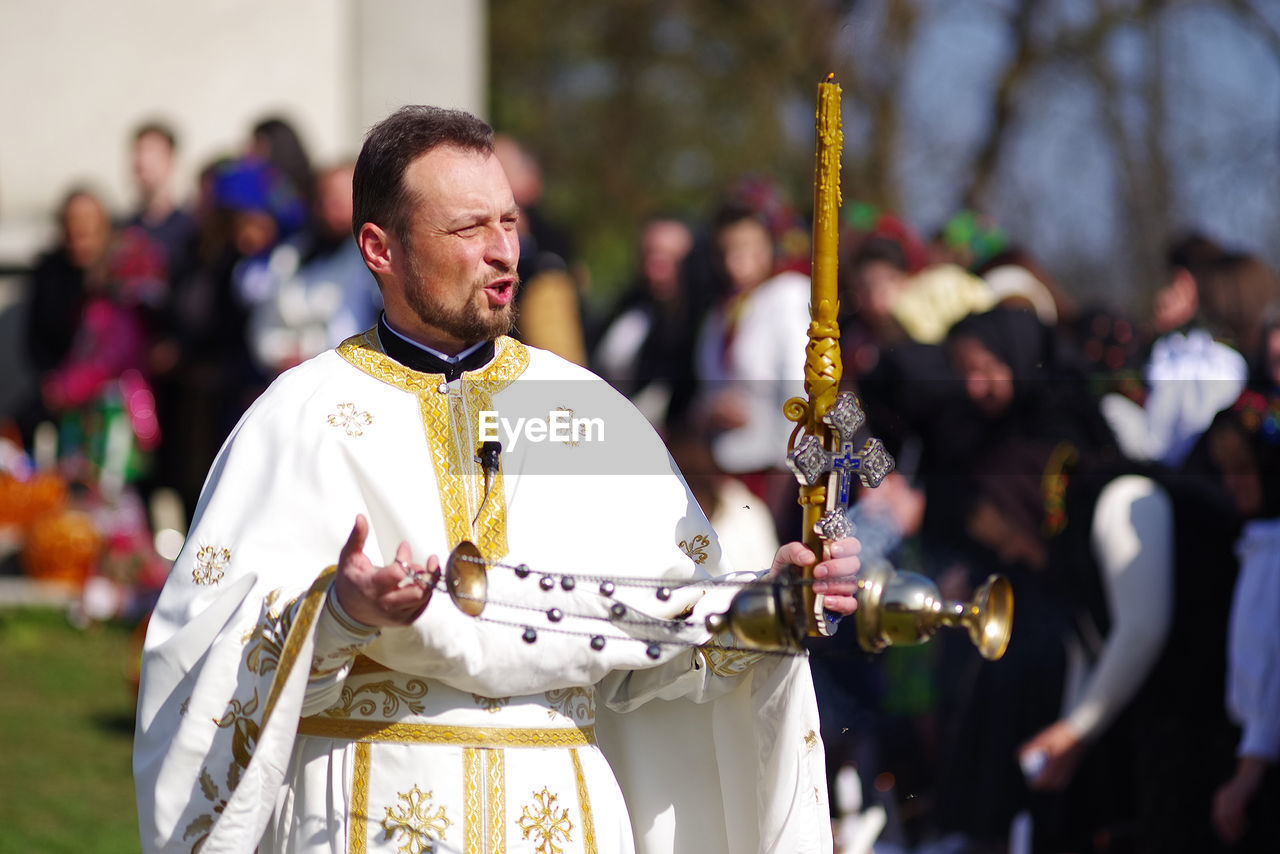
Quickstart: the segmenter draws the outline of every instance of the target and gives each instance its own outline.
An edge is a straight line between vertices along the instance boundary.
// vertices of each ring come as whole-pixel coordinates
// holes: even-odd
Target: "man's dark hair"
[[[166,141],[170,150],[177,150],[177,140],[175,132],[167,123],[157,120],[149,120],[137,126],[134,131],[132,139],[136,142],[145,136],[154,134],[159,136]]]
[[[403,179],[410,164],[420,156],[440,146],[448,146],[484,154],[493,153],[493,128],[482,120],[466,112],[430,106],[413,105],[403,107],[370,129],[356,163],[353,180],[353,207],[352,230],[358,236],[360,227],[368,221],[394,235],[402,244],[409,245],[412,200]]]

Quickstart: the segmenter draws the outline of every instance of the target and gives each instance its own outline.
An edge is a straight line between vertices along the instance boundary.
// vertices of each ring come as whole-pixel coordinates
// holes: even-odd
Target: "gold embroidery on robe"
[[[235,761],[242,769],[248,767],[260,733],[259,725],[254,716],[260,703],[256,689],[251,699],[243,703],[234,698],[229,702],[227,710],[220,719],[214,719],[214,723],[220,728],[232,730],[232,755]]]
[[[469,436],[478,428],[479,412],[493,409],[492,397],[522,375],[528,364],[528,351],[522,344],[504,335],[495,340],[495,359],[475,372],[464,372],[456,388],[444,387],[443,375],[414,372],[384,354],[374,329],[345,341],[338,349],[339,355],[354,366],[373,377],[418,397],[424,432],[431,453],[450,549],[465,539],[475,543],[485,557],[496,559],[507,553],[505,492],[501,470],[491,477],[488,502],[484,500],[485,474],[475,459],[476,447],[461,447],[460,437]]]
[[[555,689],[545,692],[544,696],[549,704],[548,717],[554,718],[557,713],[575,720],[595,720],[595,697],[593,689],[584,687],[572,687],[563,689]]]
[[[280,591],[273,591],[264,598],[264,609],[268,612],[259,625],[260,646],[249,650],[244,663],[247,670],[261,678],[275,670],[260,720],[253,716],[259,701],[256,689],[252,700],[244,702],[232,699],[223,717],[212,721],[219,729],[231,729],[231,760],[226,774],[227,794],[224,798],[207,767],[201,769],[200,784],[202,793],[213,806],[211,812],[197,816],[184,829],[183,840],[195,838],[192,851],[198,850],[212,831],[216,819],[239,784],[242,773],[249,763],[259,734],[266,726],[287,677],[293,667],[310,632],[332,579],[332,567],[321,574],[306,593],[278,612],[272,610]]]
[[[523,805],[521,817],[514,822],[521,828],[525,840],[533,839],[537,844],[535,849],[538,854],[564,854],[560,843],[572,842],[571,833],[574,826],[568,815],[568,808],[557,808],[558,796],[551,793],[544,787],[541,791],[533,793],[533,803]]]
[[[573,427],[574,411],[572,408],[562,405],[556,407],[554,411],[568,413],[568,423],[570,427],[571,433],[569,438],[562,440],[563,444],[575,447],[581,445],[581,437],[578,431]],[[548,435],[555,435],[555,425],[552,424],[550,416],[547,420],[548,428]]]
[[[710,545],[710,540],[706,535],[698,534],[688,540],[680,540],[679,545],[680,549],[696,564],[700,565],[707,562],[709,556],[706,550]]]
[[[435,850],[435,842],[445,838],[445,832],[452,822],[446,815],[445,807],[439,806],[433,810],[432,792],[422,792],[416,785],[408,792],[398,794],[401,802],[393,812],[392,807],[386,807],[386,816],[381,823],[387,840],[396,839],[400,844],[398,851],[405,854],[429,854]]]
[[[554,748],[583,747],[596,744],[594,725],[549,729],[537,728],[475,727],[389,722],[380,720],[346,719],[311,716],[300,719],[297,731],[299,735],[380,743],[417,744],[444,744],[466,747],[533,747]]]
[[[483,751],[478,748],[464,748],[462,752],[463,766],[463,825],[464,843],[463,850],[469,854],[480,854],[485,851],[483,847],[484,831],[484,812],[485,804],[482,786],[483,768]]]
[[[764,657],[763,653],[741,650],[713,644],[708,644],[697,648],[697,654],[706,661],[707,665],[716,676],[727,677],[735,677],[744,674]]]
[[[473,693],[472,696],[478,707],[483,709],[490,714],[495,714],[509,704],[511,697],[487,697]]]
[[[371,744],[359,742],[354,745],[352,793],[348,830],[348,854],[366,854],[369,817],[369,805]]]
[[[269,591],[264,600],[265,615],[255,627],[248,634],[246,642],[253,641],[253,645],[249,647],[245,661],[247,669],[252,673],[264,676],[275,668],[279,660],[293,617],[289,608],[277,609],[275,604],[281,592],[277,589]]]
[[[205,586],[214,585],[220,582],[231,559],[231,553],[228,548],[211,546],[206,545],[201,547],[196,554],[192,575],[195,584]]]
[[[424,704],[416,702],[428,694],[427,682],[419,679],[408,679],[402,687],[392,680],[369,683],[353,688],[344,684],[338,702],[321,712],[322,716],[334,718],[349,718],[354,713],[367,717],[373,716],[377,712],[378,701],[373,697],[356,698],[362,694],[382,695],[382,714],[384,718],[391,719],[398,715],[402,699],[412,714],[422,714],[425,708]]]
[[[485,750],[488,793],[489,835],[489,851],[495,854],[506,851],[505,790],[505,752],[501,749]]]
[[[593,816],[590,801],[589,793],[578,750],[574,749],[570,751],[575,776],[580,815],[582,820],[582,840],[584,848],[584,854],[597,854],[597,850]]]
[[[233,783],[230,771],[228,777],[228,797],[222,797],[220,789],[206,767],[202,767],[199,779],[201,791],[207,801],[213,804],[212,811],[198,816],[185,827],[183,833],[183,841],[192,840],[192,851],[196,852],[201,848],[212,831],[215,821],[215,816],[221,814],[238,780],[239,767],[231,763],[237,777]]]
[[[353,403],[342,403],[337,405],[337,410],[327,416],[327,422],[332,426],[342,428],[347,436],[355,438],[363,435],[365,427],[373,424],[373,416],[367,411],[357,411]]]

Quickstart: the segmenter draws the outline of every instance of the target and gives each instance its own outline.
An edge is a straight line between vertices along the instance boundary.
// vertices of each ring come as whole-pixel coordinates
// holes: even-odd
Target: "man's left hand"
[[[855,577],[861,565],[858,555],[862,546],[856,538],[848,538],[826,545],[824,559],[814,567],[814,592],[824,596],[824,608],[843,617],[854,613],[857,607]],[[803,566],[814,564],[816,557],[810,549],[798,542],[792,542],[781,547],[776,553],[770,573],[771,578],[788,565]]]

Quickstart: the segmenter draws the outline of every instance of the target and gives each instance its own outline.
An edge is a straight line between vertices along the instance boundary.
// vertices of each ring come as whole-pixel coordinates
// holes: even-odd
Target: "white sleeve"
[[[1127,474],[1110,482],[1100,493],[1092,519],[1091,540],[1109,610],[1111,626],[1098,659],[1086,678],[1081,694],[1065,715],[1072,728],[1085,740],[1095,737],[1107,728],[1141,686],[1161,652],[1170,627],[1173,607],[1173,512],[1168,493],[1148,478]]]
[[[359,622],[349,615],[338,600],[336,591],[332,585],[325,596],[325,603],[316,620],[315,639],[307,690],[302,709],[302,716],[315,714],[327,708],[339,699],[343,684],[357,655],[380,634],[380,629]]]
[[[1273,762],[1280,758],[1280,633],[1275,629],[1280,622],[1280,519],[1250,522],[1237,544],[1240,572],[1234,592],[1229,627],[1227,705],[1233,717],[1243,727],[1238,755],[1257,757]]]

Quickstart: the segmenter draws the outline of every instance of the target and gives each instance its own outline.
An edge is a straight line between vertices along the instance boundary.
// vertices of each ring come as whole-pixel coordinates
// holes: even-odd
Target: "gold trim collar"
[[[437,390],[444,380],[444,374],[417,372],[399,363],[386,354],[374,327],[361,334],[347,339],[338,346],[337,352],[346,361],[370,376],[404,391],[418,393]],[[495,357],[479,370],[463,372],[462,379],[465,383],[474,385],[491,394],[504,388],[520,376],[528,366],[529,356],[527,348],[520,342],[508,336],[500,336],[495,341]]]

